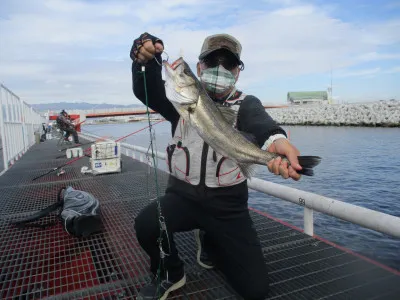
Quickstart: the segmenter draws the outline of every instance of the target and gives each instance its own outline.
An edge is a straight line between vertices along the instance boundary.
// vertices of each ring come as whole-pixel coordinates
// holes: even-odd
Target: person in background
[[[67,142],[69,137],[72,134],[75,144],[79,144],[79,140],[77,132],[75,128],[75,126],[71,121],[69,116],[65,110],[62,110],[58,116],[56,121],[59,128],[66,133],[65,137],[64,138]]]

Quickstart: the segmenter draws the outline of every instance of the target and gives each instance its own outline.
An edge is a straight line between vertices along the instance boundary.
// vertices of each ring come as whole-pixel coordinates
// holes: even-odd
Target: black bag
[[[86,237],[94,233],[102,231],[103,226],[101,216],[99,202],[92,194],[82,191],[73,189],[71,186],[60,188],[57,197],[57,202],[47,207],[35,214],[25,219],[13,222],[11,223],[21,228],[26,227],[36,227],[45,228],[57,224],[60,220],[64,229],[67,233],[76,237]],[[59,221],[43,224],[30,222],[36,221],[48,215],[52,212],[57,210],[60,209],[59,214],[58,212]]]

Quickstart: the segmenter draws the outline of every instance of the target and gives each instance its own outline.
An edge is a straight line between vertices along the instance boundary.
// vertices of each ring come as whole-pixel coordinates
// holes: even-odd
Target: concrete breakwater
[[[281,125],[309,125],[332,126],[354,126],[377,127],[400,127],[400,101],[391,100],[389,101],[383,101],[367,103],[341,104],[328,104],[300,106],[294,106],[285,108],[267,109],[268,113]]]

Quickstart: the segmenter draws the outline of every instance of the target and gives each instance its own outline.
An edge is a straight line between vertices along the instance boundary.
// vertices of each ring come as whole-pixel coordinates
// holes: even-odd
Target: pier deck
[[[141,209],[156,196],[153,172],[149,175],[147,165],[124,156],[122,173],[96,176],[80,173],[81,166],[89,166],[89,159],[85,157],[64,168],[65,174],[59,176],[54,172],[33,182],[33,178],[67,162],[66,158],[55,159],[60,155],[54,139],[34,146],[0,178],[0,299],[134,299],[140,287],[150,279],[148,268],[148,258],[137,242],[134,229],[134,219]],[[263,246],[265,261],[270,273],[271,291],[269,299],[396,299],[400,294],[400,276],[398,272],[354,254],[323,240],[311,237],[280,221],[252,210],[251,214]],[[99,199],[104,219],[105,231],[84,239],[74,238],[65,233],[60,225],[44,229],[32,228],[21,229],[10,226],[8,222],[31,214],[55,202],[57,192],[61,187],[69,185],[91,193]],[[171,294],[170,299],[240,299],[225,281],[223,275],[217,270],[204,270],[196,264],[194,238],[191,232],[176,234],[176,242],[187,273],[187,283],[185,287]],[[159,183],[163,192],[169,175],[159,170]],[[49,216],[44,221],[55,220],[55,216]]]

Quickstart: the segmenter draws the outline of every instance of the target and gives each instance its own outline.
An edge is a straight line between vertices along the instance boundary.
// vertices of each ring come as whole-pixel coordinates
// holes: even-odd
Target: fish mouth
[[[184,58],[180,57],[176,60],[171,64],[170,64],[166,61],[164,61],[164,65],[168,68],[172,70],[177,70],[175,69],[183,63],[183,59]]]

